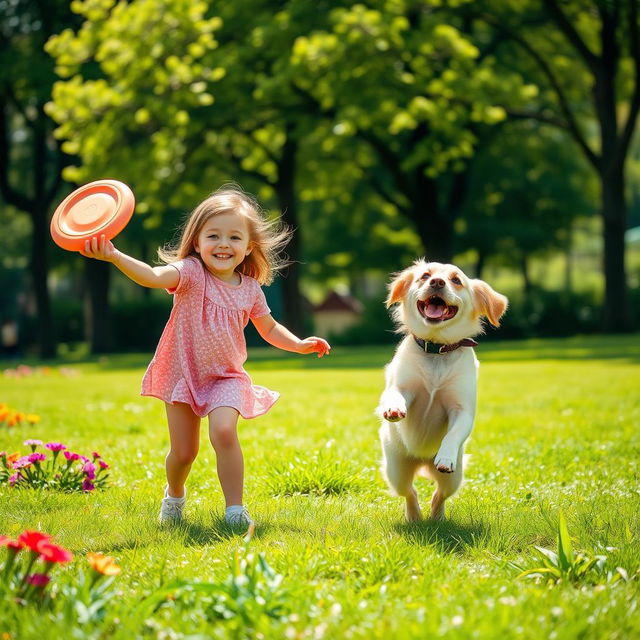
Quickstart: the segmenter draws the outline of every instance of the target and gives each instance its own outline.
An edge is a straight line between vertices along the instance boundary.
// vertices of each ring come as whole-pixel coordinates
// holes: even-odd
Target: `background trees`
[[[32,273],[42,318],[41,353],[51,352],[53,339],[47,336],[46,250],[48,217],[61,194],[56,192],[62,168],[68,191],[76,184],[101,177],[118,177],[133,186],[138,202],[136,214],[121,241],[137,255],[152,261],[156,245],[169,241],[183,214],[224,181],[238,181],[298,231],[289,251],[293,263],[284,280],[284,322],[299,331],[304,320],[299,283],[342,278],[357,292],[367,271],[390,272],[421,252],[433,259],[449,260],[464,253],[480,272],[492,261],[520,271],[528,287],[530,258],[567,249],[574,219],[592,214],[595,196],[603,220],[606,328],[627,329],[624,235],[626,228],[625,173],[640,105],[637,2],[527,0],[371,1],[242,0],[214,3],[185,0],[88,0],[48,5],[55,19],[39,19],[40,5],[21,0],[4,0],[8,18],[1,24],[11,40],[3,40],[2,95],[5,122],[0,157],[2,201],[31,212],[34,221]],[[91,284],[92,349],[108,350],[109,266],[82,260]],[[25,157],[34,175],[26,189]],[[61,80],[53,86],[52,59]],[[58,125],[55,141],[48,133],[54,120]]]

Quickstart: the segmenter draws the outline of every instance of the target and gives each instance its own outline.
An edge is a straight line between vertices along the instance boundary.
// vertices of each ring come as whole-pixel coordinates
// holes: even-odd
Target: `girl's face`
[[[208,270],[214,275],[224,281],[235,284],[239,280],[235,270],[251,251],[250,244],[250,233],[246,218],[234,213],[226,213],[211,217],[203,226],[194,243],[194,248],[200,256]]]

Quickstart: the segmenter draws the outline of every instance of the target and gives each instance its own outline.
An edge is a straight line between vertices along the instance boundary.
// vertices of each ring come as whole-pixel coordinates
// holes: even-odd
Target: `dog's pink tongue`
[[[444,314],[447,306],[432,304],[430,303],[426,309],[426,316],[434,319],[442,317]]]

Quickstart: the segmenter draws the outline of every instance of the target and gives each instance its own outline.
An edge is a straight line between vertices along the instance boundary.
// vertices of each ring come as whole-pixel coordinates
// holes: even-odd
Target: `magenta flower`
[[[35,573],[36,574],[29,575],[26,580],[28,584],[33,585],[37,587],[45,587],[50,581],[50,577],[45,574]]]
[[[93,451],[92,454],[94,460],[97,459],[101,458],[101,456],[97,451]]]
[[[92,480],[95,478],[95,473],[96,469],[95,465],[91,462],[86,462],[83,467],[83,471],[86,475],[87,479]]]
[[[71,462],[79,460],[81,457],[80,455],[67,450],[63,452],[64,457],[69,461]]]
[[[21,475],[18,471],[8,478],[8,482],[9,486],[13,487],[18,482],[21,477]]]
[[[17,460],[13,463],[13,468],[15,469],[19,469],[27,467],[31,465],[33,461],[29,460],[29,456],[23,456]]]
[[[94,490],[95,488],[94,484],[92,483],[88,477],[83,480],[82,489],[84,491],[88,492]]]
[[[98,463],[100,467],[100,468],[104,470],[109,468],[109,464],[108,464],[102,460],[99,460]]]
[[[33,463],[37,462],[41,462],[46,460],[46,455],[41,453],[33,453],[28,456],[28,460]]]
[[[57,442],[50,442],[45,445],[46,448],[53,452],[58,452],[67,449],[67,448],[64,444]]]

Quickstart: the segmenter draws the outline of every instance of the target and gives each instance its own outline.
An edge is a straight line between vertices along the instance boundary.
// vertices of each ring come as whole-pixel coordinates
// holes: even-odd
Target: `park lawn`
[[[259,525],[255,537],[247,543],[219,523],[224,507],[203,422],[201,451],[189,478],[186,522],[175,528],[162,529],[155,523],[164,484],[164,458],[168,445],[162,402],[137,395],[147,356],[117,356],[71,365],[78,375],[64,378],[57,368],[20,379],[0,378],[0,400],[13,408],[42,416],[39,425],[0,429],[0,450],[25,452],[24,439],[58,440],[86,456],[96,449],[111,466],[111,485],[104,492],[68,495],[0,487],[0,534],[16,536],[26,528],[43,530],[76,555],[72,564],[54,569],[52,585],[73,582],[89,550],[111,554],[122,568],[104,616],[86,620],[1,608],[0,631],[7,638],[114,637],[415,638],[640,638],[640,528],[639,335],[516,342],[483,342],[476,350],[481,362],[477,422],[466,450],[470,455],[465,483],[457,496],[447,502],[447,522],[405,524],[401,499],[390,497],[377,469],[380,455],[374,411],[383,383],[382,365],[392,356],[392,347],[337,349],[322,361],[263,349],[252,352],[248,368],[255,382],[280,391],[283,396],[266,416],[239,424],[246,464],[246,502]],[[542,566],[534,545],[555,549],[559,512],[565,515],[574,550],[607,557],[606,568],[623,567],[629,579],[611,583],[593,569],[580,582],[554,585],[518,577],[518,568]],[[234,555],[262,580],[251,603],[233,596],[245,619],[204,612],[202,596],[174,593],[157,608],[139,604],[174,579],[222,585],[230,580]],[[283,580],[270,579],[255,561],[258,553]],[[427,480],[416,483],[424,507],[432,491]]]

